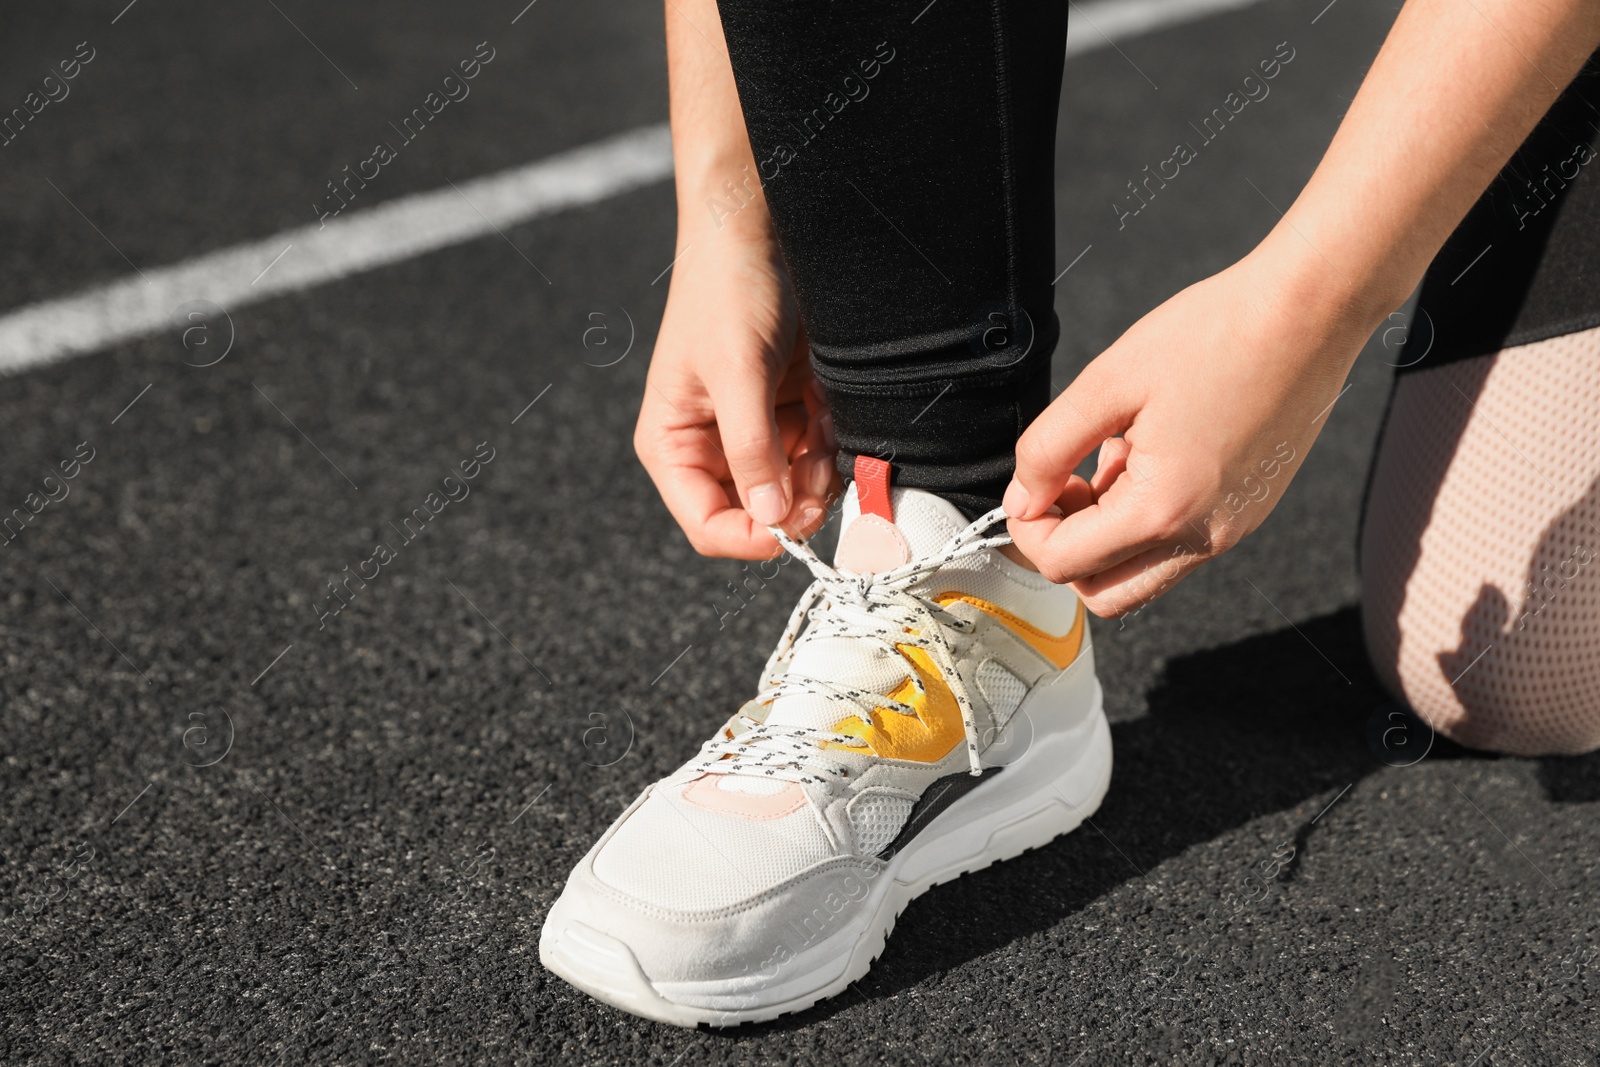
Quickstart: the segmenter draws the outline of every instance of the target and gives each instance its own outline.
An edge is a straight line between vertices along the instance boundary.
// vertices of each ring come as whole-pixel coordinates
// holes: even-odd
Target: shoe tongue
[[[933,554],[969,524],[960,510],[944,499],[924,490],[896,488],[876,493],[871,487],[862,495],[860,480],[851,483],[843,502],[841,532],[834,562],[836,568],[855,573],[877,573],[903,565],[913,559]],[[864,507],[861,497],[868,498]]]
[[[969,524],[957,507],[927,491],[882,486],[881,494],[869,485],[863,494],[860,478],[850,486],[843,504],[841,533],[835,559],[835,568],[860,574],[882,572],[937,551]],[[802,635],[788,669],[808,677],[826,680],[840,687],[852,687],[888,695],[908,678],[906,660],[890,651],[881,641],[847,637],[811,637]],[[832,698],[811,694],[794,694],[773,702],[765,721],[769,724],[831,729],[853,712]]]

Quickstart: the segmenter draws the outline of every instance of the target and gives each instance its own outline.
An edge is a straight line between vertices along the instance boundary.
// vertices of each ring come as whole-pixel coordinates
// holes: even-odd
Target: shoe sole
[[[1096,683],[1092,711],[1076,729],[1040,738],[1002,774],[980,785],[941,814],[876,876],[872,903],[840,931],[785,963],[773,981],[752,990],[748,978],[705,982],[651,983],[626,944],[578,921],[562,919],[559,901],[545,925],[540,944],[541,961],[548,969],[591,996],[640,1016],[683,1027],[729,1027],[769,1020],[808,1009],[865,976],[881,954],[897,920],[911,901],[935,886],[1041,846],[1074,829],[1097,810],[1109,785],[1112,760],[1110,735]]]
[[[1109,786],[1112,764],[1111,738],[1097,681],[1090,711],[1074,729],[1040,737],[1014,762],[952,804],[873,878],[873,902],[841,930],[786,962],[772,981],[752,990],[749,978],[698,982],[651,982],[626,944],[582,922],[563,918],[559,900],[544,925],[539,943],[542,965],[588,995],[639,1016],[682,1027],[729,1027],[770,1020],[807,1009],[841,992],[867,974],[882,952],[900,914],[913,900],[935,886],[1044,845],[1073,830],[1097,810]]]

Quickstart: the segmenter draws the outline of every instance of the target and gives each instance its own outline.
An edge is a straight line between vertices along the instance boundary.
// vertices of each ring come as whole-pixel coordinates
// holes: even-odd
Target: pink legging
[[[1469,746],[1523,755],[1576,754],[1600,747],[1600,332],[1600,327],[1404,375],[1399,379],[1375,464],[1362,535],[1363,618],[1369,652],[1385,684],[1441,733]]]

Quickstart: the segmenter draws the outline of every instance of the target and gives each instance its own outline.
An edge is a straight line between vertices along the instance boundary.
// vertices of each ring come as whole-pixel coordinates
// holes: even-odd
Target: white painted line
[[[506,243],[512,247],[514,251],[547,282],[547,285],[553,285],[550,279],[510,240],[499,227],[495,226],[495,232],[499,234]],[[461,195],[464,200],[471,206],[471,202],[455,183],[447,178],[448,184]],[[485,218],[486,223],[490,221]],[[481,212],[478,213],[482,216]]]
[[[231,311],[288,292],[298,291],[485,236],[501,228],[600,201],[671,177],[670,135],[664,124],[640,128],[527,165],[441,189],[388,201],[374,208],[349,212],[321,225],[309,225],[143,272],[143,279],[123,279],[68,296],[21,307],[0,316],[0,375],[98,350],[167,328],[178,304],[202,298]],[[1068,56],[1086,53],[1121,40],[1255,4],[1261,0],[1090,0],[1075,6],[1084,18],[1070,30],[1065,50]],[[258,279],[259,264],[283,250],[286,242],[296,244],[303,254]]]
[[[0,374],[96,350],[170,327],[173,310],[188,300],[206,299],[232,312],[275,295],[300,290],[495,233],[497,229],[601,200],[669,178],[672,164],[669,132],[665,124],[643,127],[518,168],[483,177],[438,190],[396,199],[369,209],[231,247],[62,298],[34,304],[0,316]],[[252,286],[262,263],[279,253],[290,242],[302,255],[286,260]]]
[[[1069,16],[1069,32],[1065,53],[1069,56],[1094,50],[1122,40],[1213,15],[1252,6],[1261,0],[1095,0],[1074,5],[1073,15],[1083,15],[1082,21]]]
[[[1098,26],[1094,22],[1090,12],[1086,12],[1070,0],[1068,0],[1069,8],[1085,21],[1089,22],[1095,33],[1104,39],[1105,43],[1115,49],[1129,65],[1155,89],[1159,91],[1159,86],[1116,45],[1114,39]]]
[[[261,272],[251,283],[253,287],[260,279],[266,275],[288,251],[293,248],[292,242],[265,268]]]

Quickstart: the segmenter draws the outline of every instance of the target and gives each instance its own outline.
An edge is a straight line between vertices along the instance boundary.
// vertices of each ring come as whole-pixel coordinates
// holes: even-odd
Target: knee
[[[1362,608],[1369,653],[1385,685],[1442,735],[1469,747],[1522,756],[1577,755],[1600,748],[1600,646],[1591,635],[1559,626],[1523,625],[1508,617],[1505,599],[1493,586],[1484,586],[1472,607],[1456,616],[1454,626],[1426,625],[1413,612],[1397,611],[1379,598]]]
[[[1573,692],[1558,692],[1545,686],[1535,672],[1511,672],[1507,678],[1486,678],[1482,684],[1470,685],[1463,679],[1448,696],[1441,695],[1437,687],[1423,687],[1421,677],[1402,676],[1402,688],[1416,690],[1423,694],[1414,706],[1417,713],[1432,722],[1440,734],[1469,747],[1519,756],[1579,755],[1600,748],[1600,707],[1574,698]]]

